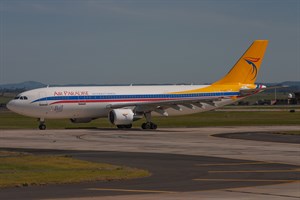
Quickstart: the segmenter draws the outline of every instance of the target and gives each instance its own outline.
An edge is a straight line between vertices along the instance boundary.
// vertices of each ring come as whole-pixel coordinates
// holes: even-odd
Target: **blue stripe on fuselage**
[[[213,92],[211,93],[200,93],[180,94],[150,94],[120,95],[98,95],[78,96],[53,96],[40,98],[31,102],[32,103],[44,101],[48,101],[69,100],[107,100],[112,99],[110,100],[123,99],[149,99],[164,98],[172,100],[172,99],[185,98],[207,97],[218,97],[233,96],[237,96],[241,93],[237,92]]]

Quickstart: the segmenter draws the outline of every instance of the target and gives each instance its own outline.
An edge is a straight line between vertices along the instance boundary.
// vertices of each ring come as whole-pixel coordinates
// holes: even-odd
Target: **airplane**
[[[255,84],[256,78],[263,60],[264,54],[268,44],[268,40],[255,40],[227,74],[224,77],[210,85],[168,85],[160,86],[156,85],[148,86],[96,86],[88,87],[84,86],[76,87],[49,87],[36,89],[24,92],[18,95],[6,105],[8,109],[19,114],[32,117],[39,119],[39,130],[46,130],[45,119],[61,119],[65,118],[69,119],[74,123],[87,123],[95,119],[107,117],[109,121],[120,129],[130,129],[134,121],[145,118],[146,122],[142,124],[142,129],[157,129],[157,125],[152,122],[152,115],[156,114],[164,116],[173,115],[182,115],[213,110],[220,107],[234,103],[250,96],[266,90],[267,86]]]

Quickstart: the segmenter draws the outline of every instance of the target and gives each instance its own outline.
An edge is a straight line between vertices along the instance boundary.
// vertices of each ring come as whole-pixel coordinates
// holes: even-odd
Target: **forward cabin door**
[[[45,92],[39,92],[39,98],[43,100],[39,101],[39,106],[48,106],[47,93]]]
[[[86,105],[86,96],[84,95],[80,95],[82,94],[78,95],[78,105]]]

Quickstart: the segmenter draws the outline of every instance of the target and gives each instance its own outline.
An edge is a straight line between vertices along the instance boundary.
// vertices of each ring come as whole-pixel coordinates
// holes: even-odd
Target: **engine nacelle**
[[[115,125],[127,125],[132,124],[132,123],[134,120],[134,114],[132,110],[130,109],[115,109],[110,111],[108,117],[110,122]]]
[[[88,123],[92,121],[94,119],[92,118],[72,118],[69,120],[73,123]]]

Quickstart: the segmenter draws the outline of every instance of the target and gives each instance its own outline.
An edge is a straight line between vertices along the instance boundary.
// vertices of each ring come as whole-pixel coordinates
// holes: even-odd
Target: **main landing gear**
[[[45,130],[46,129],[45,120],[42,118],[40,118],[39,121],[40,122],[39,127],[40,130]]]
[[[157,125],[151,122],[146,122],[148,123],[143,123],[141,127],[143,128],[141,129],[153,129],[153,130],[157,129]]]
[[[147,122],[142,124],[142,129],[150,129],[154,130],[157,129],[157,125],[152,122],[151,121],[151,112],[148,112],[144,113],[144,115],[146,119]]]

